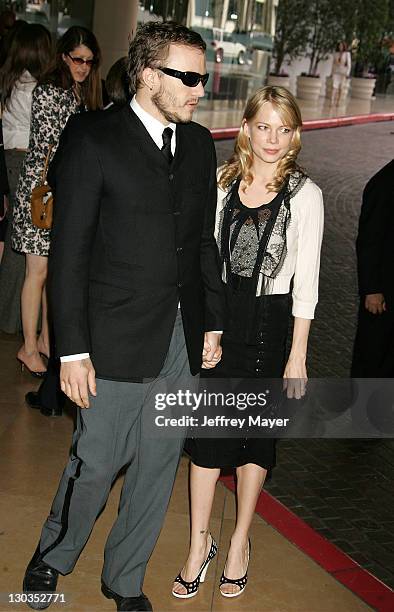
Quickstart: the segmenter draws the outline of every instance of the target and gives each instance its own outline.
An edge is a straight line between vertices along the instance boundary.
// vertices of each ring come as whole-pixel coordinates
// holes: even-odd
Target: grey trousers
[[[106,542],[102,578],[107,586],[123,597],[140,596],[147,564],[160,532],[170,497],[186,432],[185,428],[177,430],[176,437],[161,436],[154,429],[154,397],[156,393],[176,392],[178,388],[194,388],[198,380],[190,374],[180,313],[178,313],[166,361],[158,378],[148,383],[132,383],[97,380],[97,398],[91,398],[91,408],[78,411],[77,427],[74,435],[71,455],[64,472],[48,518],[43,527],[40,543],[40,551],[44,561],[64,575],[71,572],[89,536],[98,515],[105,504],[112,484],[120,469],[126,468],[118,515]]]

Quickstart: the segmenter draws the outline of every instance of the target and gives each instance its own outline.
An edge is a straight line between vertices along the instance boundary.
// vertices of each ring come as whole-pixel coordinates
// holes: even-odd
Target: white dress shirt
[[[163,146],[163,141],[162,134],[165,127],[169,127],[173,130],[174,133],[171,139],[171,151],[174,157],[176,148],[176,123],[170,123],[166,126],[165,126],[157,119],[144,110],[137,101],[135,94],[131,101],[130,106],[140,120],[144,125],[150,136],[160,150]]]
[[[26,69],[15,84],[3,112],[2,119],[4,149],[27,149],[29,144],[32,97],[33,91],[37,83],[37,81]]]

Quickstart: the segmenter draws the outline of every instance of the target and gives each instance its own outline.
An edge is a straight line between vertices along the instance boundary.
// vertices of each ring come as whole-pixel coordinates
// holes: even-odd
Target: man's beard
[[[153,95],[151,99],[154,104],[159,111],[169,123],[189,123],[192,119],[192,112],[188,118],[184,118],[170,108],[176,107],[177,98],[173,96],[167,91],[162,87],[159,92]]]

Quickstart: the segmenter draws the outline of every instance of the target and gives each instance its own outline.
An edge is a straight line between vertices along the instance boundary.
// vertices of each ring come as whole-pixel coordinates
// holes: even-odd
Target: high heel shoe
[[[46,371],[36,371],[30,370],[30,369],[25,362],[24,362],[19,358],[17,358],[17,359],[21,365],[21,371],[23,372],[25,368],[27,369],[30,374],[34,377],[39,378],[43,378],[45,375]]]
[[[249,538],[248,543],[248,554],[247,569],[245,574],[242,578],[236,579],[230,579],[225,576],[224,569],[220,580],[219,589],[222,596],[229,598],[233,598],[239,596],[245,589],[247,584],[248,578],[248,568],[250,559],[251,543]],[[227,593],[223,592],[221,587],[225,584],[230,584],[238,586],[240,590],[232,593]]]
[[[193,597],[197,595],[200,584],[204,582],[207,570],[210,563],[217,553],[218,548],[216,543],[211,534],[210,533],[211,541],[212,539],[210,550],[207,557],[200,567],[200,570],[195,580],[189,582],[184,580],[180,572],[173,582],[181,584],[186,590],[186,593],[178,593],[172,590],[172,595],[178,598],[185,599]]]

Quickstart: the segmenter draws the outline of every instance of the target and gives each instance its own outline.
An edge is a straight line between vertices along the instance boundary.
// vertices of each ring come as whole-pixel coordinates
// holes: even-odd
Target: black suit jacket
[[[223,291],[217,249],[213,234],[216,205],[216,161],[214,145],[209,131],[196,123],[178,124],[176,132],[176,154],[171,167],[129,105],[122,108],[73,118],[64,132],[61,146],[49,178],[55,185],[55,210],[50,253],[49,283],[57,356],[86,352],[90,353],[98,377],[126,381],[158,376],[169,347],[178,303],[180,299],[190,367],[193,374],[200,370],[204,331],[223,329]]]
[[[381,293],[394,296],[394,277],[393,273],[394,251],[394,159],[370,179],[363,192],[363,200],[359,222],[359,227],[356,245],[357,252],[359,291],[361,296],[374,293]]]

